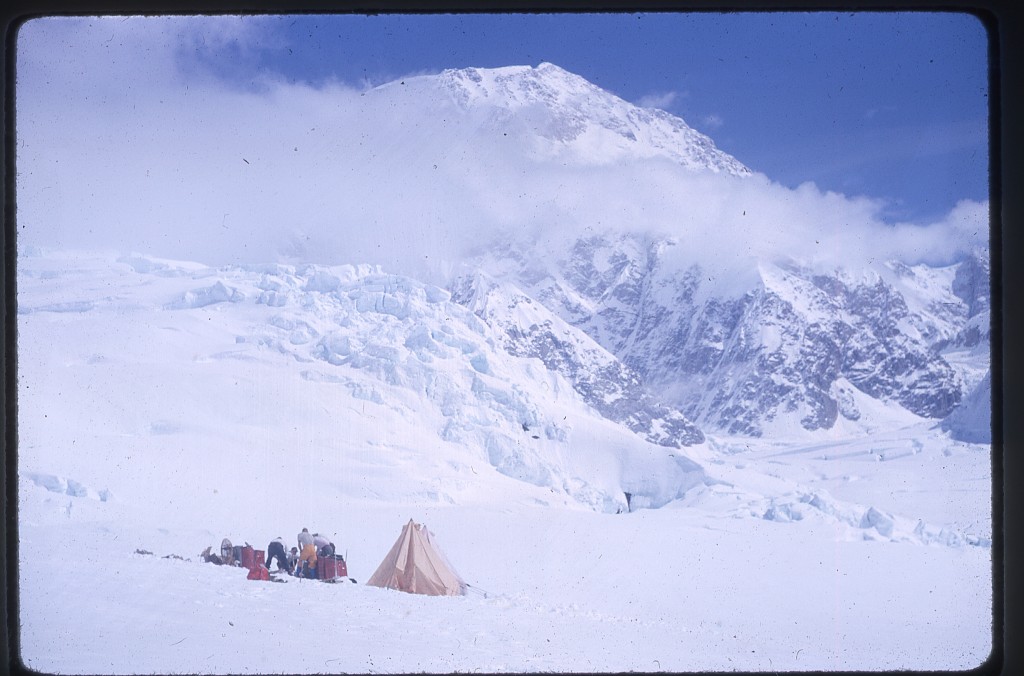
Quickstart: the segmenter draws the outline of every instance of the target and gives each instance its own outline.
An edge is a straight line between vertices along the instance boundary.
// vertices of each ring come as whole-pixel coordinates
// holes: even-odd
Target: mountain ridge
[[[629,235],[589,236],[578,240],[568,251],[546,255],[526,245],[513,253],[483,255],[478,265],[518,284],[523,292],[584,332],[639,376],[646,388],[707,431],[762,436],[779,419],[795,419],[807,432],[832,429],[840,419],[865,425],[852,392],[897,405],[915,416],[940,420],[954,411],[976,378],[970,371],[986,365],[987,305],[981,301],[985,266],[975,258],[943,269],[890,263],[880,269],[836,269],[831,275],[793,262],[759,262],[745,285],[730,279],[726,292],[718,291],[698,264],[674,269],[662,255],[674,245],[668,240]],[[973,349],[974,358],[958,352],[945,359],[946,352]]]

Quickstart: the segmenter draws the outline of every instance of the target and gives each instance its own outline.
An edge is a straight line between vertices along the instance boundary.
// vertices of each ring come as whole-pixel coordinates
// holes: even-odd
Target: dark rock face
[[[631,236],[615,240],[596,236],[579,239],[562,260],[544,273],[533,263],[516,281],[527,295],[617,357],[615,365],[594,366],[557,337],[551,326],[519,327],[510,333],[509,348],[517,354],[540,357],[547,366],[565,374],[599,410],[649,432],[652,420],[670,418],[648,402],[634,411],[623,403],[609,403],[620,392],[632,399],[640,392],[658,392],[659,398],[702,427],[734,434],[761,435],[767,422],[791,418],[807,430],[831,429],[841,415],[853,421],[860,417],[853,392],[896,403],[923,417],[944,418],[961,402],[964,386],[958,373],[939,352],[951,343],[968,346],[988,338],[981,321],[988,318],[988,272],[981,260],[970,258],[941,279],[953,279],[940,295],[914,300],[925,312],[913,312],[900,289],[883,274],[814,273],[795,265],[760,265],[758,277],[741,294],[717,295],[699,266],[679,269],[662,264],[667,242]],[[895,263],[891,273],[913,279],[919,271]],[[614,395],[607,383],[618,383]]]
[[[875,398],[896,401],[912,412],[925,417],[940,418],[950,413],[960,401],[962,384],[951,366],[939,355],[934,353],[925,345],[920,345],[899,329],[899,323],[910,315],[906,303],[891,287],[880,281],[875,284],[848,289],[844,297],[843,307],[853,319],[851,326],[853,331],[846,341],[842,372],[855,387]]]
[[[990,269],[988,262],[976,256],[970,256],[958,268],[952,284],[952,291],[966,306],[967,323],[951,342],[952,346],[965,347],[974,347],[989,340],[991,334],[990,325],[991,298]]]
[[[525,331],[515,326],[508,326],[506,348],[514,356],[541,358],[547,368],[563,375],[592,407],[606,418],[623,424],[635,433],[658,445],[670,447],[686,446],[702,442],[704,438],[700,430],[679,412],[658,401],[647,392],[639,375],[617,360],[603,363],[589,358],[573,341],[558,339],[550,323],[530,325]]]
[[[963,301],[966,307],[967,317],[973,317],[979,313],[990,309],[990,269],[988,263],[975,256],[970,256],[959,265],[952,284],[952,292]]]

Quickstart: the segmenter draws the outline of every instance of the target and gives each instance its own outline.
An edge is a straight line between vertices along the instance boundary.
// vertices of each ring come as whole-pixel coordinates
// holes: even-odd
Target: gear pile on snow
[[[269,570],[265,550],[253,548],[248,542],[241,546],[233,545],[229,538],[223,538],[219,554],[212,553],[212,547],[207,547],[200,555],[203,561],[217,565],[227,565],[245,568],[249,571],[247,579],[252,580],[285,582],[280,575],[285,573],[299,575],[297,566],[291,560],[285,569],[279,561],[277,570],[274,574]],[[326,582],[335,582],[348,578],[347,565],[343,556],[334,553],[334,545],[323,539],[328,546],[312,557],[310,564],[308,577]]]

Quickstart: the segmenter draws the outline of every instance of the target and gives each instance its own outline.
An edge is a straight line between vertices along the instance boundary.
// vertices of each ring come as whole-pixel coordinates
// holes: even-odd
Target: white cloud
[[[559,159],[539,159],[527,137],[513,134],[508,121],[477,114],[468,118],[442,96],[424,100],[412,81],[383,95],[330,84],[318,88],[269,79],[259,91],[244,91],[207,76],[182,77],[182,46],[209,40],[255,40],[261,26],[227,21],[214,27],[180,20],[130,20],[122,27],[107,21],[73,20],[28,24],[18,45],[18,231],[21,243],[60,248],[108,247],[213,263],[264,262],[287,256],[323,263],[368,262],[419,275],[441,274],[488,238],[513,233],[547,245],[600,229],[653,229],[678,239],[677,255],[724,269],[741,269],[753,258],[793,255],[825,267],[893,255],[939,263],[987,238],[987,206],[963,202],[945,221],[925,227],[884,223],[881,202],[820,191],[812,183],[790,190],[758,175],[748,178],[693,173],[666,161],[640,161],[601,167],[568,165]],[[79,57],[73,63],[64,56],[68,47]]]
[[[990,244],[990,229],[991,219],[989,203],[961,199],[945,217],[936,222],[925,225],[901,223],[886,227],[891,231],[883,240],[889,250],[899,252],[903,258],[934,264],[946,264],[958,253],[972,251],[988,251]]]
[[[638,106],[646,108],[655,108],[664,110],[670,107],[679,96],[678,92],[672,91],[660,93],[654,93],[641,97],[637,104]]]

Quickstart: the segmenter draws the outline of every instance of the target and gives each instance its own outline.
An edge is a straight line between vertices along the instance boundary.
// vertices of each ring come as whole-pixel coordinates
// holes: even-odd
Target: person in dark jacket
[[[335,554],[335,545],[327,538],[317,533],[313,533],[313,542],[316,547],[318,555],[323,557],[332,556]]]
[[[269,543],[267,550],[267,558],[266,565],[268,570],[276,557],[278,570],[286,570],[290,573],[292,568],[286,553],[284,540],[279,536]]]

